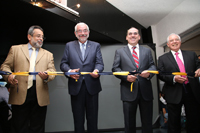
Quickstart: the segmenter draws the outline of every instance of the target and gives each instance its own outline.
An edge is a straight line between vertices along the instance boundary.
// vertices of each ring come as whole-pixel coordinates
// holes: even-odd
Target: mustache
[[[79,37],[87,37],[87,35],[79,35]]]
[[[39,43],[43,43],[44,42],[40,40],[36,41]]]

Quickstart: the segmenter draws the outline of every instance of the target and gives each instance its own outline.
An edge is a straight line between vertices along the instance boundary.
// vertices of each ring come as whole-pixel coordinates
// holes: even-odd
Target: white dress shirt
[[[139,44],[138,44],[134,47],[136,47],[135,50],[135,51],[137,54],[139,60]],[[129,43],[128,46],[130,50],[131,54],[133,54],[133,47],[135,46],[130,45]]]

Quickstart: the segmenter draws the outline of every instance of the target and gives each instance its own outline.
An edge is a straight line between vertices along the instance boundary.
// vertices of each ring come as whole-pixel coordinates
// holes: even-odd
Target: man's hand
[[[91,73],[89,74],[94,78],[98,78],[99,77],[98,70],[96,69]]]
[[[195,77],[200,77],[200,69],[197,69],[195,72]]]
[[[127,77],[127,81],[132,82],[136,82],[134,81],[138,78],[136,76],[132,75],[128,75]]]
[[[18,80],[16,78],[15,80],[15,75],[9,75],[8,78],[8,82],[12,85],[17,85],[18,84]]]
[[[182,77],[181,75],[175,75],[174,79],[175,81],[176,82],[181,83],[181,84],[185,82],[187,79],[186,77]]]
[[[138,75],[144,78],[148,78],[150,75],[150,73],[146,70],[145,70],[140,74]]]
[[[46,71],[44,72],[39,72],[38,75],[44,80],[48,79],[49,76]]]
[[[77,75],[70,75],[70,77],[76,80],[78,80],[80,76],[81,75],[75,74]],[[79,68],[77,69],[73,69],[69,72],[77,72],[81,69]]]

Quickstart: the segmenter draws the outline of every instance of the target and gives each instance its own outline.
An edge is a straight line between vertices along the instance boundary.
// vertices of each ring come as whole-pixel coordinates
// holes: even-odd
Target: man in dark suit
[[[61,71],[66,72],[91,72],[90,74],[86,75],[75,75],[65,76],[69,78],[68,83],[69,94],[71,95],[71,101],[72,109],[74,120],[75,132],[78,133],[85,133],[84,128],[85,114],[86,112],[87,126],[87,132],[90,133],[97,133],[98,131],[97,125],[98,117],[98,93],[102,90],[99,78],[99,76],[96,72],[102,72],[104,68],[104,66],[101,52],[99,43],[88,40],[87,40],[89,36],[89,28],[87,24],[83,23],[78,23],[75,27],[75,34],[78,39],[79,40],[68,42],[66,45],[63,57],[62,58],[60,66]]]
[[[145,70],[156,70],[150,49],[139,45],[138,42],[140,40],[140,36],[137,28],[130,28],[127,32],[126,40],[128,41],[128,46],[126,46],[122,48],[116,50],[115,55],[112,71],[114,72],[127,71],[138,71],[142,73],[138,75],[119,76],[115,76],[120,79],[121,79],[121,99],[123,102],[123,107],[125,122],[125,133],[135,133],[136,131],[136,113],[137,107],[139,104],[140,108],[141,117],[142,125],[142,132],[145,133],[152,133],[152,122],[153,100],[153,95],[151,82],[150,79],[154,76]],[[130,89],[132,81],[133,83],[133,90],[131,93]],[[134,60],[133,54],[137,55],[138,59]],[[133,47],[137,47],[134,50]],[[138,61],[139,58],[139,63]]]
[[[179,75],[164,75],[160,74],[159,77],[161,80],[165,82],[163,92],[165,96],[167,102],[168,112],[168,133],[181,133],[181,125],[180,121],[181,117],[181,110],[182,104],[184,104],[186,113],[187,125],[186,130],[187,128],[187,132],[194,133],[196,133],[200,131],[200,116],[199,112],[200,108],[200,87],[198,83],[198,78],[200,75],[200,63],[195,52],[187,51],[180,50],[181,43],[181,39],[179,35],[173,33],[168,36],[167,41],[167,45],[170,49],[171,51],[159,57],[158,62],[158,70],[160,71],[171,72],[190,72],[195,73],[195,77],[195,78],[188,77],[183,76]],[[179,65],[179,61],[181,64],[183,65]],[[182,70],[183,66],[185,68]]]
[[[32,70],[39,73],[35,76],[30,75],[28,76],[23,76],[5,75],[3,76],[6,81],[10,84],[9,104],[12,104],[12,124],[16,133],[44,133],[45,129],[45,121],[46,117],[47,105],[50,103],[49,98],[48,85],[47,83],[55,78],[55,75],[48,75],[44,72],[55,72],[55,69],[53,55],[52,53],[42,48],[44,37],[43,29],[39,26],[31,26],[28,31],[27,37],[30,42],[26,44],[16,45],[11,47],[7,57],[3,64],[1,66],[1,71],[16,72],[25,72],[29,71],[31,66],[33,68]],[[31,61],[31,55],[33,55],[34,59],[35,60]],[[30,81],[32,84],[29,85]]]

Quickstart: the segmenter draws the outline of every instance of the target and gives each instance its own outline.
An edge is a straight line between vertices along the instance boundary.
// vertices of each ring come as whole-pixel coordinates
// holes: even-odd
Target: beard
[[[32,45],[36,48],[41,48],[43,44],[43,42],[41,41],[36,41],[38,42],[32,41],[31,40]]]

